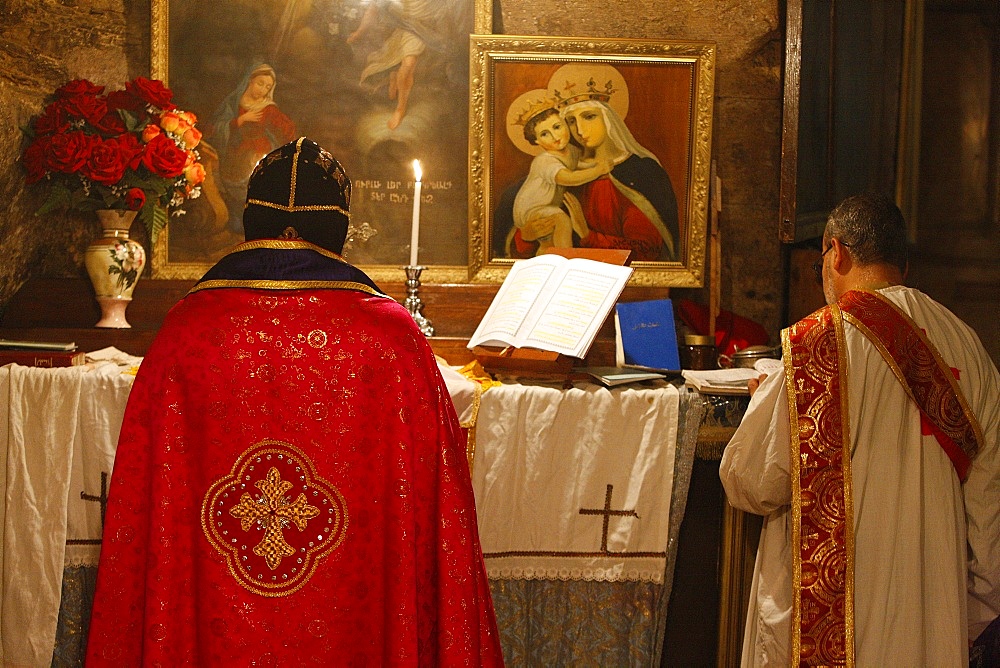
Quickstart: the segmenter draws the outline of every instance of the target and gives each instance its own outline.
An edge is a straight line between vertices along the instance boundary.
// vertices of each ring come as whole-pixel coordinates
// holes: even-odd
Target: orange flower
[[[202,183],[206,176],[205,167],[199,162],[194,162],[186,167],[184,170],[184,175],[190,186],[196,186]]]
[[[184,133],[191,126],[187,118],[180,114],[170,111],[162,113],[159,120],[160,126],[167,132],[174,133],[179,135]]]
[[[150,141],[155,137],[161,133],[161,128],[157,125],[153,123],[149,123],[144,127],[142,135],[142,139],[144,143],[148,143]]]
[[[202,132],[196,128],[192,126],[185,131],[182,136],[182,140],[187,148],[192,149],[196,147],[200,143],[202,136]]]

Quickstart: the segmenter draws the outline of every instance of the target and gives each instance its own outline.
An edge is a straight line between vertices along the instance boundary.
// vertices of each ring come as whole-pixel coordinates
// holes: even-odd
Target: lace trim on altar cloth
[[[94,545],[91,544],[81,545],[67,544],[64,559],[64,568],[97,567],[100,555],[100,544]]]
[[[666,554],[658,556],[642,556],[625,558],[621,556],[599,557],[570,557],[548,556],[540,554],[527,556],[484,556],[488,578],[492,579],[625,582],[648,582],[661,585],[664,581]]]

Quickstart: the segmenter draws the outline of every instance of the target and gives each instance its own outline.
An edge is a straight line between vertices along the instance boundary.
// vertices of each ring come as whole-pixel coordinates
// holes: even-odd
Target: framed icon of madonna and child
[[[473,36],[471,49],[473,85],[470,114],[470,275],[475,282],[501,282],[514,261],[555,248],[630,249],[634,285],[699,287],[704,283],[705,249],[708,217],[715,44],[704,42],[493,36]]]
[[[408,264],[414,193],[421,192],[419,263],[427,267],[422,278],[429,282],[454,282],[468,277],[468,162],[469,34],[491,32],[493,0],[151,0],[151,75],[166,82],[178,107],[196,114],[203,137],[198,149],[207,174],[200,197],[185,202],[183,215],[171,216],[151,255],[154,278],[198,278],[221,256],[243,239],[242,216],[248,178],[256,162],[273,149],[302,135],[313,139],[339,159],[352,181],[351,226],[345,256],[380,281],[405,280],[400,266]],[[422,188],[417,191],[414,159],[420,162]]]

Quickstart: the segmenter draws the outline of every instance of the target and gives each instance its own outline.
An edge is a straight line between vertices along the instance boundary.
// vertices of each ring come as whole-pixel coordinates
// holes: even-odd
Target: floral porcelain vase
[[[101,310],[101,318],[94,326],[110,328],[131,328],[124,315],[131,298],[135,285],[145,266],[146,256],[143,247],[136,241],[129,239],[129,229],[136,215],[136,211],[120,210],[100,210],[95,211],[103,229],[103,236],[88,245],[85,256],[85,264]]]

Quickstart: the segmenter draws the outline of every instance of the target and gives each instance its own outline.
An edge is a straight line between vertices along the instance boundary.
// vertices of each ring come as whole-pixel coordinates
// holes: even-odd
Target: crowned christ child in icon
[[[536,226],[541,229],[551,228],[551,232],[536,237],[539,253],[549,247],[569,248],[573,246],[573,222],[562,206],[567,186],[582,185],[610,172],[613,164],[610,160],[581,161],[581,148],[571,141],[569,128],[554,106],[554,101],[543,98],[529,103],[515,123],[523,125],[523,137],[531,145],[543,149],[532,161],[529,172],[514,201],[513,215],[516,228],[527,234],[527,229]]]

